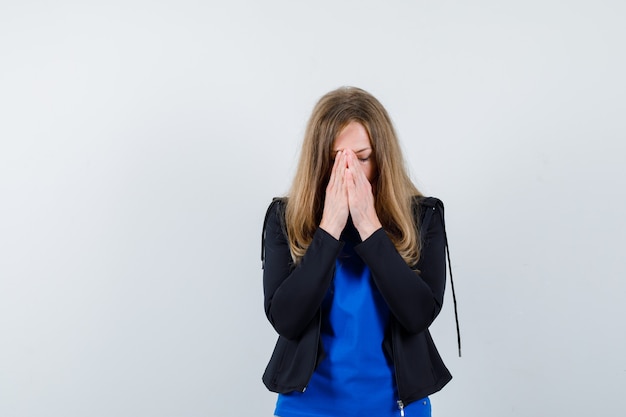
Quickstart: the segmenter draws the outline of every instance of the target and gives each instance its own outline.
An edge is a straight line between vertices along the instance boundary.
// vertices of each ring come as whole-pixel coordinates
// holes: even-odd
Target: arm
[[[283,229],[284,203],[278,202],[271,205],[268,210],[265,230],[263,283],[264,291],[264,305],[266,316],[276,331],[282,336],[288,339],[293,339],[298,337],[317,312],[332,281],[336,258],[344,245],[319,227],[315,233],[311,243],[300,263],[294,267],[287,238]]]
[[[433,207],[425,207],[426,210],[435,210],[426,231],[422,231],[424,238],[420,259],[416,267],[420,274],[410,268],[399,254],[383,229],[379,229],[359,245],[355,249],[371,270],[374,281],[394,316],[407,331],[417,333],[427,329],[439,313],[442,307],[446,280],[445,263],[445,242],[443,218],[443,209],[440,202]]]

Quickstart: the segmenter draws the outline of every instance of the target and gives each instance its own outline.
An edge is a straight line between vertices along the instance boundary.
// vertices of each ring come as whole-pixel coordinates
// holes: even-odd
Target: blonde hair
[[[304,137],[299,163],[287,201],[285,217],[285,223],[292,259],[297,264],[304,255],[321,220],[326,189],[332,166],[332,152],[335,139],[344,127],[351,122],[357,122],[363,125],[369,136],[378,172],[372,184],[375,195],[375,208],[381,224],[402,257],[409,265],[414,266],[420,258],[420,243],[418,226],[414,218],[413,197],[422,196],[408,176],[400,146],[389,115],[379,101],[366,91],[353,87],[343,87],[325,94],[317,103],[308,122]]]

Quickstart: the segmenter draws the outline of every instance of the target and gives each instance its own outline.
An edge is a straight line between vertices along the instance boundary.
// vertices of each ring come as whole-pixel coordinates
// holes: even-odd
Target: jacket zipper
[[[316,367],[317,363],[317,359],[320,342],[321,336],[322,315],[322,310],[320,307],[319,312],[318,326],[317,333],[317,337],[314,358],[314,362],[307,381],[307,385],[304,386],[301,391],[303,394],[307,389],[309,383],[312,377]],[[335,270],[333,266],[333,274],[334,276]]]
[[[319,339],[321,336],[321,328],[322,316],[321,309],[319,313],[318,328],[318,337],[316,341],[317,342],[315,350],[313,366],[308,378],[307,383],[301,390],[302,394],[306,391],[308,387],[308,383],[309,383],[315,370],[315,368],[317,360],[317,356],[320,342],[319,343]]]
[[[394,341],[395,325],[392,321],[391,326],[391,330],[390,334],[391,340],[392,350],[394,369],[394,375],[396,382],[396,387],[398,390],[398,397],[399,395],[399,388],[398,373],[397,369],[398,367],[398,363],[396,355],[396,349]],[[403,417],[405,416],[404,409],[404,402],[399,398],[397,401],[397,405],[400,411],[400,416]]]
[[[398,400],[397,402],[399,410],[400,410],[400,416],[403,417],[405,416],[404,409],[404,405],[402,400]]]

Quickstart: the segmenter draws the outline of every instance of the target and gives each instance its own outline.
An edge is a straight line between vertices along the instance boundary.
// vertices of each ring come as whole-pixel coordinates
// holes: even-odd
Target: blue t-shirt
[[[374,283],[369,269],[354,251],[354,244],[359,242],[355,229],[348,227],[342,236],[346,243],[336,262],[335,276],[322,305],[322,322],[321,337],[326,356],[316,369],[305,391],[279,395],[275,412],[279,417],[396,417],[400,416],[393,365],[385,356],[382,345],[390,314],[386,304]],[[425,398],[403,407],[405,417],[427,417],[431,416],[429,399]]]

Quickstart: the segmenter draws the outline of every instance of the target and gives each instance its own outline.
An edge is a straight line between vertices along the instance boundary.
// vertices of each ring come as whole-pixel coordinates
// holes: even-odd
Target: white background
[[[626,4],[622,1],[531,0],[527,1],[297,1],[164,1],[0,1],[0,416],[271,416],[275,398],[259,381],[276,339],[263,314],[259,239],[264,212],[272,197],[288,191],[306,121],[318,97],[340,85],[357,85],[378,96],[393,118],[415,180],[424,193],[444,199],[465,354],[458,359],[450,293],[432,334],[455,379],[432,399],[435,416],[625,416],[626,358],[624,236],[626,129]]]

